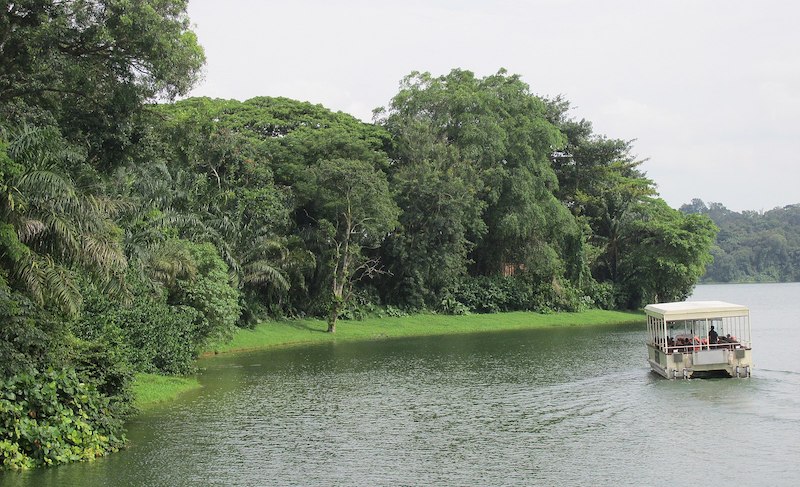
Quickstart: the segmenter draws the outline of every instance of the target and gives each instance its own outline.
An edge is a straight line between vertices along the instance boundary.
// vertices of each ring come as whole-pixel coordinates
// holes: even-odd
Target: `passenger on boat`
[[[679,337],[677,337],[676,342],[677,346],[682,347],[684,352],[687,352],[689,347],[692,343],[691,338],[683,336]]]
[[[708,336],[708,342],[711,344],[717,344],[718,342],[718,334],[715,329],[713,325],[711,325],[710,330]]]

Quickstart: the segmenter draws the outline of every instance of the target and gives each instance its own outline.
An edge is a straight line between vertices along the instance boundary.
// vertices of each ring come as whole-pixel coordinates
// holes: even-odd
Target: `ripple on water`
[[[64,485],[235,485],[239,486],[292,485],[394,486],[399,485],[650,485],[800,485],[800,471],[793,465],[800,456],[800,377],[793,362],[773,353],[770,360],[783,366],[755,370],[752,379],[667,381],[646,368],[642,327],[563,329],[308,347],[217,358],[204,362],[203,389],[176,403],[143,415],[130,425],[131,448],[91,464],[71,466],[25,476],[0,477],[0,486]]]

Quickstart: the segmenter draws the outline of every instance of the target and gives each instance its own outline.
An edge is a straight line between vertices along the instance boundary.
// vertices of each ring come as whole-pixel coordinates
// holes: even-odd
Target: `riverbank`
[[[637,312],[627,312],[600,310],[589,310],[584,312],[543,314],[528,312],[517,312],[456,316],[450,315],[418,314],[400,317],[374,317],[359,321],[338,321],[336,334],[327,333],[327,323],[323,320],[313,319],[264,322],[251,329],[240,329],[230,342],[209,347],[204,356],[319,343],[377,340],[406,337],[462,334],[537,328],[575,326],[619,325],[642,322],[644,314]],[[134,390],[137,408],[145,409],[155,404],[171,400],[184,392],[201,386],[196,378],[167,377],[153,374],[138,374],[136,380]]]
[[[133,385],[134,405],[137,410],[145,410],[160,403],[172,400],[184,392],[201,387],[197,377],[185,377],[167,376],[156,374],[142,373],[136,375]]]

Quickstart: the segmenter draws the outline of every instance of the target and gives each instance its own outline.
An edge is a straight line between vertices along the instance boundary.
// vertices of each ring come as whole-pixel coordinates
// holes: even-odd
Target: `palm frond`
[[[108,275],[114,272],[120,272],[127,268],[127,261],[119,243],[115,240],[111,240],[103,236],[95,234],[87,234],[82,236],[82,253],[81,258],[86,265],[97,268]]]
[[[289,283],[280,270],[273,266],[268,261],[258,261],[248,264],[242,279],[242,284],[265,285],[270,285],[282,290],[288,290],[290,286]]]
[[[22,242],[32,240],[46,230],[45,223],[38,219],[28,219],[26,218],[19,222],[17,228],[18,237]]]
[[[41,268],[39,260],[35,254],[31,252],[19,260],[15,269],[15,275],[16,279],[27,292],[27,293],[34,301],[40,305],[44,305],[43,279],[41,273]]]
[[[52,300],[57,307],[70,316],[74,316],[79,312],[81,301],[81,295],[77,285],[71,274],[66,268],[55,263],[53,259],[48,256],[42,256],[32,252],[19,262],[16,272],[16,276],[27,292],[39,305],[46,306],[48,300]]]
[[[48,202],[52,204],[57,203],[74,201],[76,197],[75,189],[71,182],[62,175],[50,170],[32,170],[24,173],[13,182],[18,191],[29,199]]]
[[[143,263],[150,277],[165,286],[172,287],[178,279],[194,279],[198,271],[196,263],[189,250],[180,240],[168,240],[161,245],[154,248],[149,254]]]
[[[51,262],[49,266],[43,268],[42,276],[44,281],[48,296],[53,299],[61,310],[70,316],[76,316],[79,311],[82,299],[81,294],[75,281],[66,269]]]

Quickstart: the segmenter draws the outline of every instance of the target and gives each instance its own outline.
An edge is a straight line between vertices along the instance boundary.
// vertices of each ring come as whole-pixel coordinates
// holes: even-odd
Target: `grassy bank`
[[[174,399],[180,394],[186,391],[200,387],[199,381],[193,377],[182,377],[166,376],[155,374],[137,374],[133,386],[133,391],[135,399],[135,407],[141,410],[145,410],[159,403],[169,401]]]
[[[598,310],[590,310],[585,312],[571,313],[539,314],[528,312],[519,312],[488,314],[478,314],[463,316],[420,314],[402,317],[380,318],[371,318],[360,321],[338,321],[336,334],[326,333],[327,325],[323,320],[299,320],[263,323],[251,330],[239,330],[231,342],[213,347],[208,353],[227,353],[301,344],[355,341],[417,336],[443,335],[564,326],[587,326],[639,322],[643,320],[643,315],[638,313]]]
[[[371,318],[360,321],[339,321],[335,335],[327,333],[326,321],[313,319],[265,322],[251,330],[239,329],[231,342],[210,347],[206,355],[238,352],[317,343],[374,340],[404,337],[458,334],[551,327],[610,325],[643,322],[643,313],[597,310],[574,313],[539,314],[528,312],[518,312],[461,316],[420,314],[401,317]],[[155,404],[173,399],[183,392],[199,386],[198,380],[190,378],[166,377],[152,374],[139,374],[135,383],[136,405],[142,410]]]

